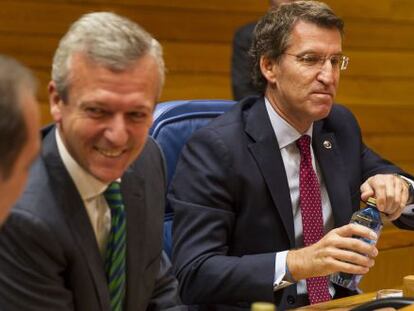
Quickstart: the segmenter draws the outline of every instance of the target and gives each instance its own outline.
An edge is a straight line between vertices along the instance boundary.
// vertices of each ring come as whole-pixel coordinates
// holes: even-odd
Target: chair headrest
[[[175,171],[176,165],[180,154],[183,147],[192,134],[198,129],[208,124],[212,119],[217,117],[230,109],[236,102],[228,100],[183,100],[179,101],[171,101],[158,104],[154,112],[154,116],[153,125],[150,130],[150,134],[158,143],[163,151],[166,160],[167,170],[167,183],[169,184]],[[167,205],[166,213],[172,212]]]

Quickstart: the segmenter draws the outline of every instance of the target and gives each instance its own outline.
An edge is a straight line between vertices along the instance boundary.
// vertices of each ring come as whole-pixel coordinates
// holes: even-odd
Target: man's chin
[[[109,183],[121,177],[125,171],[124,167],[120,168],[116,168],[115,166],[102,166],[100,167],[94,167],[89,169],[89,173],[97,179],[104,183]]]
[[[319,107],[318,111],[315,112],[315,120],[319,120],[323,119],[327,117],[331,111],[332,107],[332,103],[331,105],[324,105],[320,107]]]

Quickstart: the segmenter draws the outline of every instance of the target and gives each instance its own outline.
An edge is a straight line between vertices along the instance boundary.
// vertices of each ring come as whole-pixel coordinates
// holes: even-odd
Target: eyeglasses
[[[307,54],[299,55],[283,53],[290,56],[294,56],[298,62],[302,64],[306,67],[313,68],[318,68],[318,69],[322,68],[326,61],[329,60],[333,69],[338,70],[338,69],[342,70],[346,70],[349,63],[349,57],[342,55],[338,55],[324,56],[316,54]]]

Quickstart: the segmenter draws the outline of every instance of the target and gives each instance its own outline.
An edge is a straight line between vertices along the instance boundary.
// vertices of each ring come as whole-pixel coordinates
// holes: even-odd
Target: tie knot
[[[309,135],[302,135],[296,142],[297,145],[301,154],[301,155],[305,156],[310,155],[310,143],[311,139]]]
[[[105,191],[104,194],[105,199],[107,200],[108,204],[111,209],[116,208],[122,206],[122,197],[120,189],[120,183],[118,182],[112,182]]]
[[[105,191],[105,193],[118,192],[120,191],[120,183],[116,181],[115,181],[111,183],[110,183]]]

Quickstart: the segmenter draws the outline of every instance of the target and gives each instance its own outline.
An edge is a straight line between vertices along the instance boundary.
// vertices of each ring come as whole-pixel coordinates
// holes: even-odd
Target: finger
[[[396,203],[396,210],[397,210],[401,213],[404,209],[407,203],[409,196],[409,186],[408,182],[398,175],[395,175],[396,179],[396,183],[395,187],[396,187],[395,191],[399,194],[398,199]]]
[[[386,214],[386,218],[390,221],[393,221],[399,218],[404,210],[404,208],[401,208],[394,211],[394,212],[390,214]]]
[[[341,249],[346,249],[344,250],[355,252],[361,255],[371,257],[369,258],[374,258],[378,255],[378,251],[376,247],[368,240],[364,240],[359,238],[344,238],[341,242],[338,248]]]
[[[359,224],[353,223],[337,228],[331,231],[333,232],[333,233],[338,235],[341,237],[348,237],[357,236],[365,238],[369,240],[371,240],[376,241],[378,238],[377,234],[372,230],[366,227]]]
[[[343,249],[353,251],[373,258],[378,255],[378,251],[374,245],[378,237],[376,233],[370,229],[358,224],[351,224],[338,228],[336,235],[330,236],[325,236],[324,246],[327,250],[329,246],[333,249]],[[333,256],[330,253],[329,256]]]
[[[387,183],[387,178],[384,178],[383,175],[376,175],[371,181],[371,185],[374,190],[376,200],[376,204],[378,209],[383,212],[385,212],[386,205],[387,199],[387,189],[388,189],[395,186],[389,184],[389,178]]]
[[[401,214],[401,212],[397,211],[395,212],[390,214],[386,214],[386,218],[390,221],[393,221],[399,218]]]
[[[403,188],[401,194],[401,209],[404,209],[408,202],[409,196],[409,186],[407,185],[404,187]]]
[[[351,251],[336,248],[332,247],[325,247],[315,252],[312,260],[314,264],[312,266],[311,275],[306,277],[317,276],[322,276],[331,274],[337,272],[344,272],[358,274],[365,274],[374,263],[373,259]]]
[[[401,191],[401,182],[400,178],[394,175],[386,175],[384,176],[385,186],[385,205],[384,209],[387,213],[387,209],[389,209],[389,213],[394,213],[399,207],[399,203]]]
[[[353,274],[364,274],[368,272],[370,267],[374,266],[374,262],[370,262],[366,265],[358,265],[353,263],[349,261],[341,260],[332,260],[335,262],[332,264],[334,271],[336,271]],[[350,256],[342,255],[342,257],[352,257],[352,255]],[[373,261],[372,259],[369,260]],[[347,252],[350,253],[352,252]],[[360,256],[363,257],[365,256]]]
[[[370,268],[375,265],[375,261],[372,257],[365,256],[356,252],[343,249],[338,249],[335,254],[335,258],[341,261],[341,262],[345,262],[353,265],[365,268]]]
[[[374,195],[374,191],[372,187],[370,186],[369,182],[371,178],[370,178],[362,184],[360,188],[361,194],[361,200],[364,201],[365,201],[370,197]]]
[[[407,188],[408,191],[408,188],[406,183],[400,176],[394,176],[394,194],[392,214],[399,213],[402,211],[405,205],[406,200],[403,200],[403,196]]]
[[[399,217],[405,206],[405,204],[408,198],[408,187],[406,183],[400,176],[396,175],[388,176],[393,180],[393,185],[391,188],[387,182],[387,195],[386,204],[383,211],[387,216],[389,220],[394,220]]]

